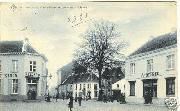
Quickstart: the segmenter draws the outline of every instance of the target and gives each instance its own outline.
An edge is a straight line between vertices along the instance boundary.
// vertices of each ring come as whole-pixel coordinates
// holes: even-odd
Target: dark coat
[[[68,106],[69,108],[73,108],[73,97],[70,97],[69,100]]]

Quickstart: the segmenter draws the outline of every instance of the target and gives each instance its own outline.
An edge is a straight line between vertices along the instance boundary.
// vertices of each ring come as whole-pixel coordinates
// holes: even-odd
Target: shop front
[[[36,100],[37,99],[38,91],[38,87],[39,75],[36,73],[30,72],[26,72],[26,77],[27,91],[26,90],[27,94],[27,99],[30,100]]]
[[[157,79],[146,79],[142,80],[143,82],[143,95],[145,103],[144,101],[144,103],[147,104],[149,103],[152,104],[152,99],[156,97],[157,97]]]

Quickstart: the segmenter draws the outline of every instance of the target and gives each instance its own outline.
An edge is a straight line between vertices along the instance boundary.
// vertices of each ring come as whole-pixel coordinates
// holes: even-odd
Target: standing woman
[[[68,108],[69,106],[70,110],[71,111],[72,111],[73,105],[73,97],[71,95],[69,98]]]

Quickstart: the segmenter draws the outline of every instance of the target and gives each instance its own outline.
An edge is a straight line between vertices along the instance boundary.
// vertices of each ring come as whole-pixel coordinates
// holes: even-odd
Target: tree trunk
[[[102,101],[102,96],[103,94],[101,81],[102,79],[102,74],[101,76],[102,69],[100,69],[98,70],[99,76],[99,90],[98,101]]]

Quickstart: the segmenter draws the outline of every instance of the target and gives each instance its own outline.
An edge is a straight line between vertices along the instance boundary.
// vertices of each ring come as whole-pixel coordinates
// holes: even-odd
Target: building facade
[[[138,103],[144,103],[144,98],[145,92],[148,92],[152,98],[152,103],[155,104],[165,104],[164,100],[169,97],[177,97],[178,91],[177,87],[178,83],[177,62],[177,36],[176,31],[175,33],[171,33],[160,36],[148,42],[136,51],[129,56],[126,61],[125,80],[126,78],[126,100],[127,102]]]
[[[23,100],[30,99],[42,99],[46,92],[47,78],[47,70],[46,66],[47,58],[43,55],[39,53],[28,43],[28,39],[24,40],[26,41],[1,41],[0,44],[0,100],[3,101]]]
[[[61,97],[62,95],[66,98],[68,98],[68,96],[73,96],[74,98],[78,97],[82,97],[83,99],[87,98],[92,99],[97,99],[98,95],[99,88],[98,83],[98,79],[96,75],[95,74],[91,74],[87,73],[85,74],[73,74],[71,75],[60,84],[62,85],[59,85],[59,90]]]
[[[89,99],[96,99],[98,98],[99,86],[98,81],[98,77],[94,74],[88,74],[90,73],[86,74],[82,75],[83,76],[79,78],[81,79],[77,79],[79,80],[74,82],[73,92],[73,96],[74,98],[78,97],[82,97],[84,99],[88,98]]]

